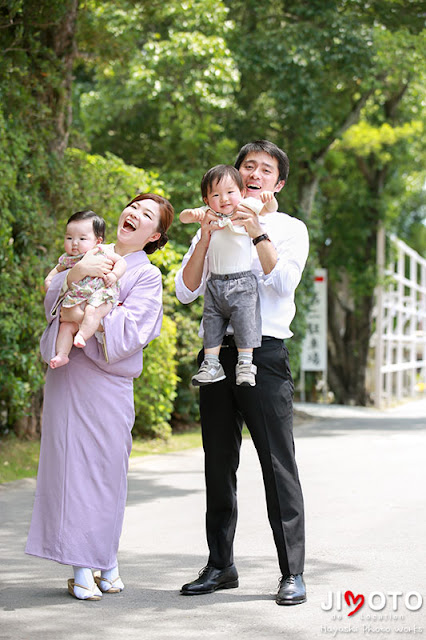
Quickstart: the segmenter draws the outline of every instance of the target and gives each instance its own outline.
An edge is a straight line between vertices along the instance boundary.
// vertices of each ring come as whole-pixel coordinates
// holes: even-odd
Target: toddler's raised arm
[[[264,205],[259,214],[259,215],[263,215],[267,213],[276,212],[278,209],[278,203],[273,192],[271,191],[264,191],[260,196],[261,200]]]
[[[200,222],[203,220],[206,214],[206,211],[204,207],[199,207],[201,208],[187,209],[184,210],[180,213],[179,218],[181,222],[187,224],[187,223]]]

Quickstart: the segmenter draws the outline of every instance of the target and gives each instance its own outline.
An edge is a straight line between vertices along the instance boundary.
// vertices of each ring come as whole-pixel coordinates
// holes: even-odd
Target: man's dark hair
[[[72,222],[84,220],[88,219],[92,219],[93,232],[96,238],[102,238],[103,241],[105,237],[106,228],[106,224],[104,219],[91,210],[83,210],[75,213],[67,220],[67,225]]]
[[[231,165],[220,164],[213,167],[205,173],[201,181],[201,192],[203,199],[207,198],[208,194],[212,187],[213,183],[219,183],[225,177],[229,176],[234,181],[241,192],[244,192],[244,185],[240,174],[236,168]]]
[[[287,154],[272,142],[265,140],[259,140],[248,143],[241,148],[235,163],[235,167],[239,169],[246,156],[250,153],[257,153],[264,152],[272,157],[277,159],[278,163],[279,176],[278,181],[282,180],[287,181],[289,170],[289,160]]]

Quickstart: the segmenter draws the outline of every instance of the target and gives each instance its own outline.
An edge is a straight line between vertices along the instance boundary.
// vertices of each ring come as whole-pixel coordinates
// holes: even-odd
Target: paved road
[[[426,638],[426,465],[426,399],[385,413],[371,409],[298,405],[298,409],[310,415],[295,427],[297,456],[305,495],[307,518],[307,559],[305,575],[308,588],[308,603],[295,607],[278,607],[273,599],[279,575],[272,538],[267,521],[259,466],[251,441],[244,441],[239,476],[239,522],[235,546],[236,562],[240,575],[240,588],[201,597],[180,597],[180,585],[193,578],[205,563],[203,458],[201,449],[132,460],[129,478],[129,496],[119,558],[126,589],[121,595],[104,596],[101,602],[78,602],[65,592],[66,579],[72,575],[67,567],[23,555],[23,549],[30,519],[35,482],[27,480],[0,486],[0,639],[5,640],[83,640],[97,636],[101,640],[179,640],[231,638],[313,640],[320,638]],[[353,593],[347,606],[342,596],[349,591]],[[365,604],[352,616],[348,616],[363,599]],[[417,611],[420,596],[425,602]],[[331,608],[327,609],[331,593],[333,600]],[[400,591],[403,596],[389,595]]]

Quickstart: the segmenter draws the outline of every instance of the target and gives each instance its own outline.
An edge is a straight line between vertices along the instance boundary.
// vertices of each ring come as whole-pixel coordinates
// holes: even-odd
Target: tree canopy
[[[375,236],[381,222],[426,256],[424,145],[424,5],[416,0],[288,0],[257,2],[250,0],[195,0],[191,2],[134,0],[3,0],[0,5],[0,206],[0,298],[1,302],[0,397],[1,424],[5,429],[39,414],[44,368],[38,356],[38,339],[43,327],[42,280],[60,250],[64,221],[73,211],[88,205],[106,217],[111,235],[121,206],[140,189],[152,189],[169,196],[177,211],[200,202],[199,184],[202,174],[215,163],[232,163],[240,146],[249,140],[266,137],[288,151],[291,168],[288,184],[279,196],[281,209],[307,221],[312,242],[308,271],[320,265],[329,269],[330,330],[329,334],[330,384],[338,401],[368,403],[365,378],[374,289],[377,279],[375,264]],[[161,415],[142,420],[163,426],[171,415],[196,416],[196,402],[188,383],[198,343],[194,337],[201,310],[200,303],[184,309],[173,298],[173,274],[196,226],[173,224],[170,248],[157,258],[165,275],[167,315],[164,342],[174,357],[180,382],[174,377]],[[295,374],[310,293],[308,275],[298,289],[298,313],[293,324],[292,357]],[[162,385],[154,362],[149,373]],[[141,387],[140,407],[145,406]]]

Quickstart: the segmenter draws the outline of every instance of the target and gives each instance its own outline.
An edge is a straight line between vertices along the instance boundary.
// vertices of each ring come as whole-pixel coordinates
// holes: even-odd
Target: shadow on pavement
[[[293,427],[296,438],[306,437],[343,436],[357,431],[374,433],[381,432],[385,435],[394,432],[398,432],[402,430],[407,434],[426,430],[426,418],[414,417],[408,417],[404,418],[399,416],[379,417],[366,415],[358,417],[339,417],[335,418],[327,417],[308,417]]]

